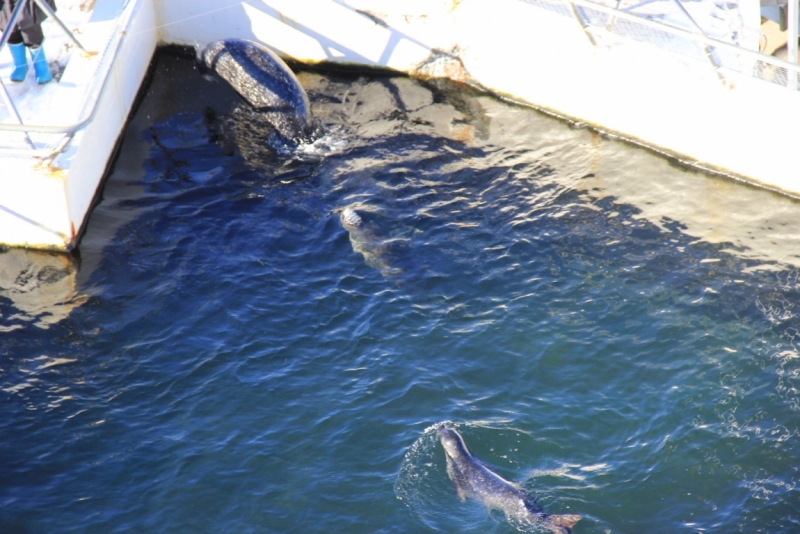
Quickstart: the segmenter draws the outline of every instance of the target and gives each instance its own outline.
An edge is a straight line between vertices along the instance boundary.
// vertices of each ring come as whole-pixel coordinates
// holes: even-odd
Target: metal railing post
[[[596,46],[597,44],[594,38],[589,31],[589,25],[584,18],[579,9],[574,3],[570,1],[568,3],[574,16],[577,20],[581,26],[584,32],[593,46]]]
[[[74,36],[73,34],[60,19],[49,5],[45,1],[41,0],[33,0],[35,4],[45,12],[52,19],[59,24],[59,25],[69,38],[86,54],[90,54]]]
[[[722,66],[714,51],[708,44],[704,43],[703,46],[704,52],[714,68],[722,84],[728,86],[729,84],[719,69]],[[674,4],[679,8],[695,29],[699,33],[705,37],[709,37],[707,35],[691,15],[685,8],[680,0],[673,0]]]
[[[12,119],[16,122],[15,126],[4,122],[0,127],[0,130],[21,132],[33,153],[43,152],[37,148],[30,136],[30,131],[39,131],[56,130],[51,133],[61,133],[65,135],[55,148],[49,151],[49,158],[53,157],[64,148],[67,141],[73,137],[75,130],[83,127],[91,121],[97,109],[93,109],[89,116],[83,120],[67,127],[58,127],[52,128],[29,125],[25,125],[2,80],[0,80],[0,98],[9,111]],[[32,0],[36,5],[58,24],[71,41],[88,57],[98,53],[88,51],[67,27],[50,6],[43,0]],[[15,5],[6,25],[6,29],[0,33],[0,51],[5,46],[24,9],[29,4],[29,0],[19,0]]]
[[[575,20],[576,15],[573,7],[586,8],[608,17],[606,28],[621,21],[627,24],[633,24],[643,30],[664,33],[693,43],[705,52],[706,59],[711,62],[719,79],[725,87],[732,87],[723,74],[722,68],[744,75],[787,86],[787,80],[779,79],[765,78],[758,73],[744,71],[740,65],[726,65],[718,55],[721,51],[727,57],[742,58],[747,61],[768,66],[774,72],[786,72],[796,80],[797,88],[800,88],[800,64],[793,63],[724,41],[710,37],[703,32],[692,18],[687,15],[687,19],[695,26],[691,30],[650,19],[646,16],[642,16],[599,3],[594,0],[520,0],[526,3],[536,5],[540,3],[563,6],[564,10],[558,13]],[[669,49],[661,44],[643,39],[646,42]],[[587,20],[578,13],[579,20],[588,24]],[[684,55],[688,54],[671,50]],[[633,31],[629,27],[626,32]]]
[[[6,27],[0,35],[0,51],[6,45],[9,38],[21,15],[24,8],[28,0],[20,0],[15,6],[8,21]],[[23,124],[21,117],[5,87],[5,85],[0,79],[0,91],[3,102],[8,109],[15,120],[19,125]],[[26,141],[31,148],[35,150],[36,148],[30,137],[29,132],[24,132],[24,136]]]
[[[1,78],[0,80],[0,91],[3,101],[5,105],[10,111],[13,117],[18,124],[22,125],[23,123],[20,116],[9,95]],[[31,148],[35,150],[37,148],[30,137],[29,132],[23,132],[26,141]]]
[[[20,0],[15,6],[4,30],[0,35],[0,51],[5,46],[21,14],[28,0]]]
[[[788,0],[787,7],[787,60],[789,63],[798,64],[798,0]],[[789,89],[796,90],[798,85],[797,72],[787,72],[787,86]]]
[[[617,18],[616,16],[610,16],[606,24],[605,28],[607,32],[612,32],[616,24]],[[616,0],[615,11],[619,11],[622,0]]]

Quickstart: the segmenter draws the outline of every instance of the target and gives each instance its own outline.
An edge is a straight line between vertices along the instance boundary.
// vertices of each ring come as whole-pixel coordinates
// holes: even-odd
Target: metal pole
[[[5,46],[18,21],[28,0],[20,0],[15,6],[4,30],[0,35],[0,51]],[[7,91],[4,83],[0,79],[0,91],[4,103],[18,124],[23,125],[22,120]],[[36,149],[35,145],[32,141],[28,132],[24,132],[26,141],[31,148]]]
[[[606,25],[606,31],[611,32],[613,31],[615,25],[617,20],[617,16],[609,16],[608,21]],[[617,0],[616,5],[614,8],[615,11],[619,11],[622,0]]]
[[[20,116],[9,95],[1,78],[0,81],[0,95],[6,106],[10,111],[13,117],[18,124],[22,125],[23,123]],[[30,147],[36,151],[36,146],[32,141],[28,132],[24,132],[25,139]]]
[[[70,30],[66,26],[57,16],[53,10],[45,1],[41,0],[33,0],[37,6],[43,10],[47,15],[58,23],[62,29],[73,42],[86,54],[90,54],[74,36]]]
[[[23,9],[27,2],[27,0],[20,0],[15,6],[3,32],[0,35],[0,50],[2,50],[16,25],[18,20],[21,15]]]
[[[676,5],[683,13],[689,21],[690,21],[697,31],[705,35],[702,29],[699,25],[682,4],[680,0],[672,0]]]
[[[798,0],[789,0],[787,4],[787,36],[788,40],[787,47],[787,61],[793,64],[797,64],[798,60]],[[787,74],[787,87],[796,91],[798,82],[797,77],[797,71],[789,71]]]
[[[593,46],[596,46],[597,44],[594,38],[591,34],[589,30],[589,24],[586,22],[579,9],[573,2],[568,2],[574,16],[580,24],[584,32]]]
[[[709,60],[712,64],[719,79],[725,86],[729,85],[723,74],[718,70],[722,65],[714,51],[708,44],[703,44],[704,51]],[[675,4],[683,13],[695,28],[697,32],[706,37],[708,37],[699,25],[682,4],[680,0],[672,0]]]

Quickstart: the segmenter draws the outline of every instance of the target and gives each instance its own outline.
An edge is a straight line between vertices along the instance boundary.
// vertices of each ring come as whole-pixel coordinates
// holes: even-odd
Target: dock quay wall
[[[786,84],[786,68],[781,62],[748,50],[712,49],[712,55],[725,59],[716,63],[703,54],[703,42],[696,43],[691,51],[674,36],[665,35],[675,46],[638,39],[629,32],[597,24],[587,2],[499,0],[464,0],[395,2],[386,0],[197,0],[190,2],[156,1],[162,43],[193,45],[228,37],[248,38],[264,42],[285,57],[305,62],[334,62],[385,67],[418,76],[440,76],[474,84],[496,93],[661,152],[686,164],[793,195],[800,195],[800,183],[793,168],[791,120],[800,110],[800,95]],[[563,16],[573,6],[590,27],[586,29],[579,18]]]

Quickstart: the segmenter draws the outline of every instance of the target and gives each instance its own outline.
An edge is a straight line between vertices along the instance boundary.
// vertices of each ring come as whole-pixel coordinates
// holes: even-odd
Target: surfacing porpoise
[[[555,534],[570,534],[573,525],[582,518],[578,515],[547,515],[529,492],[515,483],[506,480],[486,466],[469,451],[461,435],[456,431],[441,424],[437,429],[441,443],[446,453],[447,469],[448,475],[455,485],[458,496],[462,501],[469,497],[483,502],[487,508],[503,511],[508,519],[523,522],[546,529]]]
[[[215,71],[225,80],[248,102],[257,110],[262,112],[278,133],[290,140],[299,140],[310,135],[312,121],[309,101],[306,93],[292,71],[276,54],[260,43],[242,39],[227,39],[212,42],[198,51],[198,59],[202,67]]]

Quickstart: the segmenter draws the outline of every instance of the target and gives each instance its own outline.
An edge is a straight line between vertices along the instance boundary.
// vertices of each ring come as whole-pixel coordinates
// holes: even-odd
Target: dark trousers
[[[29,47],[39,47],[43,41],[44,36],[41,27],[41,22],[46,18],[46,14],[30,0],[24,8],[15,28],[5,28],[6,24],[10,18],[15,5],[22,0],[0,0],[0,28],[4,29],[10,32],[8,44],[18,44],[23,43]],[[46,0],[51,7],[55,9],[55,0]]]
[[[23,43],[29,47],[37,47],[42,44],[44,36],[40,25],[37,24],[23,30],[17,28],[11,33],[7,42],[10,44],[16,44]]]

